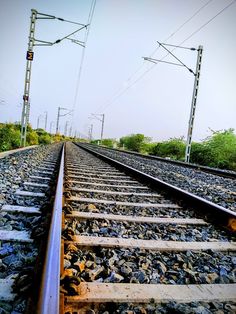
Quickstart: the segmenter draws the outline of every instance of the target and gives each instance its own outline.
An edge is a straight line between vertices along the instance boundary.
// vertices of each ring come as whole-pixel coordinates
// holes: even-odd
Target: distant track
[[[185,167],[185,163],[175,163],[158,160],[155,158],[151,158],[147,156],[133,153],[127,153],[124,151],[104,148],[96,145],[91,145],[83,143],[77,143],[80,147],[89,148],[89,149],[102,154],[118,161],[158,179],[200,197],[217,204],[225,208],[236,211],[236,181],[230,173],[230,177],[211,173],[201,170],[197,167]]]
[[[102,149],[120,152],[138,156],[152,160],[157,160],[162,162],[171,164],[186,167],[184,168],[189,168],[202,171],[216,175],[228,178],[236,179],[236,173],[235,171],[227,170],[199,165],[191,163],[187,163],[180,161],[169,159],[151,155],[147,155],[136,152],[125,150],[110,148],[103,146],[99,146],[91,144],[84,144],[82,145],[87,145],[91,147],[101,148]]]

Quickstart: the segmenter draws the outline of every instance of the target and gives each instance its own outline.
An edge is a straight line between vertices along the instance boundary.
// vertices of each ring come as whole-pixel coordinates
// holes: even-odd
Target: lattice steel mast
[[[195,76],[191,106],[190,115],[188,126],[188,130],[187,137],[185,155],[185,162],[189,163],[190,159],[191,146],[192,140],[192,135],[194,122],[196,106],[199,84],[200,73],[202,60],[203,46],[199,45],[198,49],[179,46],[174,45],[170,44],[165,44],[158,42],[158,44],[162,47],[172,56],[179,62],[177,63],[162,60],[166,57],[162,59],[156,59],[148,57],[143,57],[145,61],[146,60],[154,63],[158,63],[161,62],[173,65],[186,67],[185,68]],[[171,46],[171,47],[187,49],[194,51],[198,51],[196,70],[195,72],[190,68],[186,65],[169,50],[164,46]]]
[[[30,29],[29,36],[28,49],[26,57],[27,60],[26,65],[25,83],[24,87],[23,104],[22,114],[21,121],[21,146],[25,146],[26,142],[27,127],[29,120],[30,106],[29,97],[30,85],[31,69],[33,58],[34,36],[35,30],[35,26],[37,15],[37,11],[33,9],[31,11],[31,16]]]
[[[85,28],[87,28],[88,25],[83,24],[67,20],[54,16],[42,13],[37,12],[35,9],[31,9],[30,28],[29,37],[28,48],[26,56],[26,67],[25,82],[23,100],[23,104],[21,120],[21,146],[25,146],[26,144],[27,127],[29,122],[30,107],[29,94],[30,89],[31,69],[33,59],[34,55],[33,48],[35,46],[51,46],[59,43],[64,40],[68,40],[81,46],[84,47],[84,42],[70,37]],[[35,24],[37,19],[56,19],[60,21],[69,23],[79,25],[78,29],[60,39],[56,40],[55,42],[51,42],[35,39],[34,35],[35,33]],[[45,122],[45,129],[46,127],[46,120]]]
[[[194,122],[196,106],[197,98],[199,87],[199,82],[201,66],[203,49],[203,46],[199,46],[198,48],[198,52],[197,61],[196,70],[194,74],[195,76],[193,92],[192,99],[190,114],[188,130],[186,146],[185,157],[185,162],[188,162],[189,164],[190,159],[191,145],[192,139],[192,135]]]

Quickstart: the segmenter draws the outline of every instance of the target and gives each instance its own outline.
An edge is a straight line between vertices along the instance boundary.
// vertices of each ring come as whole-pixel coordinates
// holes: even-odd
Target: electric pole
[[[20,146],[26,146],[26,141],[27,127],[29,123],[30,105],[29,98],[30,86],[31,72],[32,62],[34,57],[33,46],[51,46],[59,43],[64,40],[68,40],[85,48],[84,42],[74,39],[72,36],[81,30],[88,27],[88,25],[83,24],[67,20],[54,16],[42,13],[37,12],[35,9],[31,9],[30,26],[28,46],[26,57],[27,62],[26,63],[26,68],[24,89],[23,102],[22,112],[21,119],[21,129]],[[38,40],[34,38],[36,20],[40,19],[56,19],[63,22],[67,22],[72,24],[79,25],[79,28],[66,36],[53,42],[44,41],[42,40]],[[46,125],[45,128],[46,131]],[[45,124],[46,124],[46,119]]]
[[[69,137],[72,137],[72,127],[71,125],[69,132]]]
[[[104,126],[105,114],[90,114],[92,115],[91,119],[92,118],[99,120],[101,123],[101,136],[100,141],[101,139],[101,145],[102,143],[103,138]]]
[[[40,119],[42,116],[43,115],[39,115],[37,121],[37,130],[39,127],[39,123]]]
[[[101,144],[102,146],[103,134],[104,128],[104,124],[105,114],[102,114],[102,121],[101,134]]]
[[[64,135],[67,136],[68,123],[69,123],[67,120],[65,124]]]
[[[89,130],[89,139],[91,142],[92,138],[93,128],[93,124],[91,124]]]
[[[52,126],[54,126],[54,122],[52,120],[50,123],[50,134],[52,134]]]
[[[21,122],[21,139],[20,143],[21,147],[26,145],[26,141],[27,127],[29,119],[30,104],[29,103],[30,81],[31,73],[31,69],[33,58],[34,37],[35,29],[35,24],[37,15],[37,11],[33,9],[31,11],[30,29],[29,36],[28,49],[26,57],[27,60],[26,65],[25,83],[24,87],[23,104]]]
[[[185,156],[185,162],[189,163],[190,159],[191,146],[193,129],[195,114],[197,99],[198,92],[199,88],[199,83],[200,73],[202,61],[203,46],[199,45],[198,49],[178,46],[173,45],[169,44],[165,44],[158,42],[158,44],[166,50],[167,50],[169,54],[173,56],[178,62],[178,63],[169,62],[165,61],[162,58],[161,60],[155,59],[148,57],[144,57],[144,61],[145,60],[158,64],[157,63],[161,62],[173,65],[180,66],[184,66],[188,71],[194,75],[195,79],[194,78],[194,83],[192,99],[191,105],[190,116],[188,125],[188,129],[186,145]],[[194,51],[198,51],[197,59],[196,68],[195,72],[187,66],[169,50],[164,46],[170,46],[172,47],[186,49]]]
[[[199,46],[198,48],[198,52],[196,68],[195,75],[194,85],[192,99],[190,114],[188,129],[187,139],[185,155],[185,162],[189,163],[190,159],[191,146],[192,140],[192,135],[194,122],[196,106],[197,98],[199,87],[199,82],[201,66],[202,60],[203,46]]]
[[[48,113],[49,112],[45,111],[45,130],[46,132],[47,124],[47,117]]]
[[[59,123],[60,117],[62,117],[72,113],[73,111],[74,110],[70,110],[66,108],[60,107],[58,107],[57,119],[56,128],[56,134],[60,133],[59,132]],[[63,114],[59,113],[61,112],[61,110],[69,111],[67,113]]]
[[[59,125],[60,111],[61,108],[59,106],[58,108],[57,120],[56,127],[56,134],[60,133],[59,132]]]

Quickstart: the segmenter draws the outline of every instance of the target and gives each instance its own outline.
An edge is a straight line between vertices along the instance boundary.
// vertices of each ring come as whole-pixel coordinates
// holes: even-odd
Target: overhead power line
[[[99,107],[98,111],[100,110],[104,111],[105,110],[124,94],[132,87],[138,82],[154,68],[159,63],[155,63],[157,64],[154,64],[146,70],[136,79],[129,85],[125,88],[124,89],[120,89],[105,106],[103,106]],[[218,16],[221,14],[232,5],[234,4],[236,0],[233,0],[215,15],[197,29],[181,42],[177,45],[180,46],[192,37],[202,29],[206,26]],[[199,9],[185,22],[173,33],[166,39],[163,41],[166,41],[172,37],[174,35],[193,18],[204,8],[213,0],[209,0],[208,2]],[[150,56],[151,58],[159,48],[159,45],[153,52]],[[165,59],[169,54],[168,52],[161,60],[161,61]],[[134,74],[136,74],[143,66],[143,65],[137,70],[136,70]],[[130,80],[135,75],[131,75],[129,79]],[[174,48],[174,49],[170,51],[173,51],[177,48]]]
[[[85,33],[84,42],[84,49],[83,49],[80,63],[78,75],[76,85],[74,100],[73,105],[73,109],[75,108],[77,101],[78,97],[78,93],[80,85],[81,78],[83,66],[85,54],[85,50],[87,43],[89,33],[93,17],[95,9],[96,4],[96,0],[92,0],[92,1],[89,14],[87,23],[89,26],[86,31]]]

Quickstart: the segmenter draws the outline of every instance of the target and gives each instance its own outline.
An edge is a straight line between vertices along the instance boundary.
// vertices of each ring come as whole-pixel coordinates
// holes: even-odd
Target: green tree
[[[123,147],[123,145],[126,149],[134,151],[139,152],[145,151],[146,144],[151,141],[151,138],[147,137],[146,137],[142,134],[131,134],[131,135],[124,137],[123,136],[120,140],[120,147]]]

